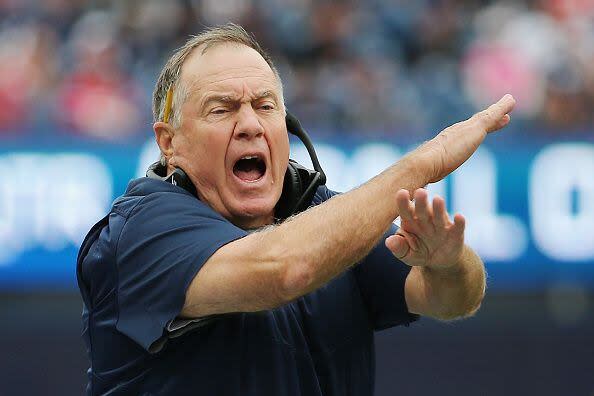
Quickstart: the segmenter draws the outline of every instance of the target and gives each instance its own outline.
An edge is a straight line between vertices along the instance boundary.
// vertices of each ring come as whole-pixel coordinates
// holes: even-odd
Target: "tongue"
[[[254,181],[258,179],[263,175],[263,171],[259,165],[260,165],[257,160],[241,160],[237,162],[234,168],[234,172],[237,177],[245,181]]]
[[[260,170],[255,167],[254,167],[250,169],[239,169],[234,172],[236,176],[245,181],[254,181],[258,179],[262,176]]]

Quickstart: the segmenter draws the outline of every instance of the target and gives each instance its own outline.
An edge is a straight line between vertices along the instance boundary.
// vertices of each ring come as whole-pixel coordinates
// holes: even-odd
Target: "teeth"
[[[258,159],[258,156],[254,155],[250,155],[252,156],[245,156],[241,158],[243,160]]]

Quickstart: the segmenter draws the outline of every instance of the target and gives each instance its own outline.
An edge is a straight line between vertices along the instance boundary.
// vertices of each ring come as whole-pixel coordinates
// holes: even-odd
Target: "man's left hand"
[[[428,192],[424,189],[417,189],[414,193],[414,201],[410,201],[410,196],[408,190],[399,190],[396,196],[396,202],[401,220],[401,226],[396,233],[386,239],[385,244],[395,256],[406,264],[412,266],[421,266],[438,270],[452,269],[459,263],[464,247],[464,238],[465,220],[462,215],[456,214],[452,222],[446,210],[444,198],[435,197],[431,204],[428,198]]]

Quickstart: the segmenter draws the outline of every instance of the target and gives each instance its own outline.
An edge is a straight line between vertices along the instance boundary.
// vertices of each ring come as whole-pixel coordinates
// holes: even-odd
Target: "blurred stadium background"
[[[424,318],[412,327],[381,332],[377,338],[377,395],[594,395],[594,0],[479,1],[427,0],[314,1],[308,0],[195,0],[148,1],[0,0],[0,163],[6,174],[0,184],[0,395],[77,395],[83,392],[87,362],[80,336],[81,303],[75,283],[75,256],[86,230],[100,218],[130,179],[141,174],[157,154],[152,138],[150,100],[154,81],[166,57],[189,36],[204,27],[234,20],[252,32],[275,57],[285,83],[287,104],[312,134],[332,189],[345,191],[368,178],[447,125],[465,118],[508,91],[519,101],[510,128],[490,138],[476,156],[453,176],[429,188],[447,198],[450,210],[464,213],[469,220],[468,241],[485,258],[490,276],[488,296],[476,318],[444,325]],[[303,148],[293,145],[292,157],[307,163]]]

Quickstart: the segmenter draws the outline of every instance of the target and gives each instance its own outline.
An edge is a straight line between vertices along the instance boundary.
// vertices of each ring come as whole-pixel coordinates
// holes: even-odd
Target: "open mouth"
[[[266,171],[266,164],[259,156],[255,155],[250,155],[243,157],[236,162],[233,168],[233,173],[240,179],[246,182],[254,182],[260,180],[264,175]]]

